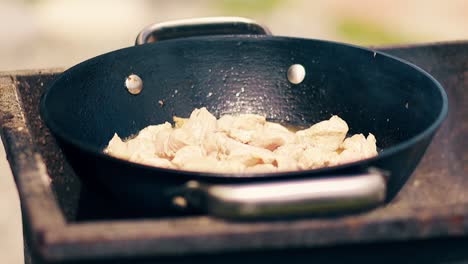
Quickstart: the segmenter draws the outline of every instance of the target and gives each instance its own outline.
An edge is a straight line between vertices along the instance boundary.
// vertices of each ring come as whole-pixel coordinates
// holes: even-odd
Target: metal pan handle
[[[234,34],[246,34],[271,35],[270,29],[250,19],[239,17],[207,17],[205,18],[199,18],[178,20],[152,24],[144,28],[137,36],[135,45],[139,45],[159,41],[178,38],[207,35]]]
[[[194,181],[189,182],[183,196],[188,205],[205,211],[211,215],[226,218],[246,218],[281,217],[295,215],[337,213],[367,209],[382,204],[386,196],[386,179],[380,171],[370,169],[368,173],[327,178],[297,180],[280,182],[246,184],[222,185],[201,184]]]

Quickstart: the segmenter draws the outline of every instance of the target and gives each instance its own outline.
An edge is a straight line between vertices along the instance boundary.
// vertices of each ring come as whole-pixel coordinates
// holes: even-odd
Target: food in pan
[[[347,123],[336,115],[327,120],[319,122],[304,130],[292,131],[277,123],[267,121],[264,116],[252,114],[224,115],[218,119],[205,108],[193,110],[189,118],[174,117],[174,126],[167,122],[157,125],[150,125],[139,132],[136,136],[124,141],[115,133],[104,152],[115,157],[142,164],[159,167],[192,171],[226,173],[264,173],[313,169],[342,164],[372,157],[377,155],[376,139],[371,133],[366,137],[362,134],[357,134],[347,138],[348,128]]]

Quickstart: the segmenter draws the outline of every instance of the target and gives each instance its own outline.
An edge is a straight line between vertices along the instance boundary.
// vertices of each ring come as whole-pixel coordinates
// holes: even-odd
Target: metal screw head
[[[306,74],[305,68],[300,64],[294,64],[290,66],[287,72],[287,77],[290,83],[291,82],[293,84],[297,84],[301,83],[304,79]]]
[[[172,199],[172,204],[177,208],[178,208],[182,209],[187,207],[188,206],[188,202],[187,201],[184,197],[180,196],[177,196]]]
[[[192,189],[196,189],[200,187],[200,186],[199,182],[192,180],[190,182],[189,180],[186,184],[187,187]]]
[[[133,94],[134,95],[139,94],[142,90],[143,86],[143,82],[141,78],[138,75],[132,74],[128,76],[125,81],[125,85],[129,93]]]

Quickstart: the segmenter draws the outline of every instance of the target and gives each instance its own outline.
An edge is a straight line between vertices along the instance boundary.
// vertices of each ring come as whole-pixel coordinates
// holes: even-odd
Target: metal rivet
[[[290,66],[287,72],[287,77],[290,83],[291,82],[293,84],[297,84],[301,83],[304,79],[306,74],[305,69],[301,64],[294,64]]]
[[[192,181],[188,181],[186,184],[187,187],[190,188],[199,188],[200,186],[200,185],[197,181],[191,180]]]
[[[173,206],[174,205],[179,208],[186,208],[188,204],[186,199],[184,197],[180,196],[177,196],[172,199]]]
[[[140,93],[143,87],[143,82],[141,78],[138,75],[132,74],[128,76],[125,81],[125,85],[129,93],[133,94],[135,95]]]

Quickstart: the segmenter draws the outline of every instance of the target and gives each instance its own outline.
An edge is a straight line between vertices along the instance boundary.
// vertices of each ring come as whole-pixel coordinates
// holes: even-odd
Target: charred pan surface
[[[437,133],[421,163],[395,199],[384,207],[364,213],[326,218],[285,219],[276,221],[263,221],[243,223],[229,222],[206,216],[165,216],[143,220],[136,218],[123,220],[117,206],[111,208],[105,199],[95,193],[84,190],[38,114],[40,95],[61,70],[5,73],[0,75],[0,110],[1,134],[19,191],[26,223],[29,228],[33,247],[46,260],[74,260],[101,257],[168,256],[207,253],[243,252],[261,250],[308,248],[337,245],[424,239],[443,237],[465,237],[468,233],[468,176],[468,153],[466,149],[468,129],[468,42],[387,48],[383,51],[410,61],[428,71],[446,88],[449,99],[449,116]]]

